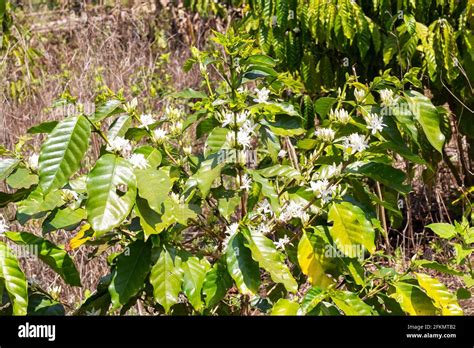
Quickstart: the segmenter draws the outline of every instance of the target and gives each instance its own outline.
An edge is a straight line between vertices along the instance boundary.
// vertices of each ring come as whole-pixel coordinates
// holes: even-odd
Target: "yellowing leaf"
[[[68,246],[68,250],[73,250],[77,248],[92,238],[92,236],[86,236],[86,232],[91,228],[91,224],[85,223],[80,229],[76,235],[69,242]]]
[[[317,254],[306,234],[304,233],[298,245],[297,258],[302,271],[308,278],[312,285],[317,286],[325,288],[334,282],[326,274],[321,261],[322,256]]]
[[[426,292],[431,299],[433,299],[435,306],[440,309],[443,315],[463,315],[463,312],[456,299],[455,295],[448,290],[444,284],[443,284],[437,279],[421,273],[415,273],[417,278],[420,285]]]

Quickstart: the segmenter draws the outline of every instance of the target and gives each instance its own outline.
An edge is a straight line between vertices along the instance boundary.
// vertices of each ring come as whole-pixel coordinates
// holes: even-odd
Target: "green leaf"
[[[433,304],[431,300],[417,285],[411,284],[407,282],[400,281],[394,284],[395,288],[395,293],[389,295],[396,300],[400,305],[404,311],[411,315],[436,315],[436,309]]]
[[[34,246],[38,253],[38,258],[48,265],[50,267],[57,273],[58,273],[65,282],[73,286],[81,286],[80,277],[79,273],[76,268],[72,259],[65,250],[55,245],[51,242],[43,238],[39,237],[27,232],[6,232],[5,234],[9,239],[17,244]]]
[[[146,240],[150,235],[159,233],[163,230],[158,228],[160,223],[162,222],[161,215],[151,208],[146,200],[140,197],[136,197],[135,211],[140,220],[140,224],[144,232]]]
[[[421,260],[414,260],[416,261],[412,262],[413,266],[417,267],[421,267],[435,270],[444,273],[458,276],[462,276],[463,274],[464,273],[451,268],[445,264],[441,264],[435,261]]]
[[[271,240],[256,230],[244,229],[243,234],[247,240],[249,249],[251,250],[252,258],[259,263],[259,266],[269,272],[273,281],[277,283],[282,283],[289,292],[297,293],[298,285],[291,273],[288,267],[284,262],[283,254],[277,250],[272,240]]]
[[[14,158],[3,158],[1,159],[0,160],[0,180],[4,180],[6,178],[13,172],[20,162],[18,159]]]
[[[245,239],[241,233],[237,233],[229,241],[226,251],[226,258],[227,268],[229,273],[235,282],[240,292],[245,295],[255,295],[258,291],[260,280],[260,274],[258,264],[252,258],[251,252],[244,244]]]
[[[436,307],[441,310],[442,315],[463,315],[463,312],[457,301],[455,295],[450,292],[447,287],[435,278],[432,278],[428,275],[420,273],[415,273],[416,276],[420,285],[426,292],[429,297],[433,300]]]
[[[16,171],[7,178],[6,183],[11,187],[15,189],[28,188],[38,183],[38,176],[32,173],[27,169],[23,167],[19,167]]]
[[[230,131],[229,129],[225,128],[215,127],[211,132],[206,140],[205,149],[204,155],[207,157],[211,154],[218,152],[222,147],[225,144],[227,135]]]
[[[151,271],[150,280],[154,290],[153,292],[155,300],[164,307],[165,313],[169,313],[171,307],[178,302],[178,296],[181,289],[181,285],[183,276],[180,266],[181,261],[179,257],[175,257],[174,261],[168,252],[165,248],[160,252],[160,256]]]
[[[0,278],[5,279],[5,287],[13,305],[13,315],[27,315],[28,299],[28,291],[26,278],[23,272],[20,268],[17,260],[13,252],[4,242],[0,241]]]
[[[324,249],[320,248],[315,248],[309,239],[306,233],[304,233],[300,240],[298,244],[297,254],[298,262],[303,273],[308,276],[308,280],[313,286],[317,286],[325,288],[334,282],[326,275],[325,270],[323,266],[324,260]]]
[[[163,202],[164,211],[162,217],[161,215],[162,222],[154,226],[158,232],[159,232],[175,223],[178,223],[186,227],[188,219],[192,219],[196,218],[197,213],[188,205],[183,202],[179,202],[172,198],[173,197],[169,197]]]
[[[63,204],[65,204],[60,191],[54,191],[47,194],[43,196],[40,189],[38,188],[31,192],[26,199],[17,203],[17,218],[19,222],[23,224],[31,218],[35,218],[44,215],[45,212],[50,211]]]
[[[252,177],[254,181],[260,185],[263,196],[268,199],[272,207],[273,211],[278,212],[280,209],[279,197],[274,187],[271,182],[267,179],[261,176],[257,171],[253,170],[248,170]]]
[[[452,225],[447,223],[433,223],[426,226],[426,227],[430,229],[435,233],[442,238],[450,240],[456,236],[456,231],[455,226]]]
[[[211,307],[215,305],[222,300],[227,293],[228,289],[232,287],[232,279],[229,274],[226,268],[225,263],[219,260],[213,266],[206,274],[203,285],[202,290],[204,296],[204,300],[207,308]]]
[[[474,248],[467,247],[461,244],[457,243],[453,243],[454,248],[455,250],[456,258],[456,262],[458,265],[462,263],[464,259],[467,259],[469,261],[468,257],[474,250]]]
[[[107,101],[96,108],[96,110],[94,114],[90,116],[91,121],[94,122],[98,122],[108,117],[119,113],[124,112],[125,111],[121,108],[122,102],[119,100],[113,99]]]
[[[389,165],[374,162],[370,162],[354,169],[349,170],[350,173],[352,173],[368,177],[383,184],[388,187],[392,188],[402,193],[408,193],[411,189],[409,185],[405,185],[404,183],[406,176],[404,172]]]
[[[124,252],[118,255],[114,275],[108,289],[111,296],[113,307],[115,309],[127,303],[132,297],[136,295],[141,288],[144,287],[145,280],[150,270],[151,264],[151,243],[140,240],[136,240],[127,247]]]
[[[49,135],[47,139],[43,144],[40,151],[39,160],[39,183],[45,195],[52,190],[63,187],[67,182],[71,175],[79,169],[81,161],[89,145],[90,129],[90,124],[84,116],[68,117],[60,122]]]
[[[427,97],[415,91],[406,91],[405,95],[410,109],[419,123],[420,123],[427,138],[430,143],[438,152],[442,153],[442,149],[445,141],[445,137],[441,131],[440,127],[441,117],[436,108]]]
[[[116,137],[124,137],[127,131],[130,127],[132,124],[132,117],[128,115],[124,115],[119,117],[112,123],[107,133],[107,138],[109,141],[114,139]]]
[[[98,236],[120,225],[129,213],[134,203],[136,194],[136,178],[132,168],[128,161],[111,154],[106,154],[100,158],[88,176],[87,183],[88,199],[86,205],[88,219]],[[120,188],[126,190],[126,192],[118,192]]]
[[[189,257],[186,261],[182,263],[183,277],[183,290],[189,301],[196,311],[200,311],[203,307],[203,303],[201,297],[201,291],[207,272],[210,268],[209,262],[205,259],[200,259],[196,257]]]
[[[300,118],[291,116],[283,115],[277,115],[274,122],[262,121],[262,124],[266,125],[275,135],[280,136],[287,136],[291,137],[304,134],[307,131],[302,127]]]
[[[318,287],[313,287],[308,290],[308,291],[303,299],[300,308],[300,312],[301,310],[302,314],[306,314],[310,312],[322,301],[327,297],[327,293]]]
[[[135,149],[134,153],[136,154],[140,154],[144,155],[145,158],[150,166],[151,169],[156,169],[161,163],[162,159],[162,155],[160,151],[152,147],[152,146],[145,145]]]
[[[58,210],[52,213],[48,217],[43,223],[43,234],[51,232],[60,229],[69,229],[74,227],[78,225],[81,221],[86,219],[87,215],[85,209],[81,208],[75,209],[75,210],[67,206],[66,208]]]
[[[220,161],[220,153],[210,155],[206,160],[201,163],[200,167],[196,173],[189,179],[191,180],[195,180],[199,189],[201,192],[203,197],[207,196],[210,190],[215,179],[217,179],[220,175],[225,163]]]
[[[46,133],[48,134],[52,132],[59,122],[57,121],[47,121],[32,127],[27,130],[27,133],[32,134],[37,134]]]
[[[324,97],[317,99],[314,104],[314,108],[316,112],[321,118],[321,119],[325,119],[327,114],[328,114],[333,106],[336,102],[338,98],[328,97]]]
[[[150,207],[157,212],[162,212],[162,203],[166,200],[173,185],[169,176],[169,172],[161,168],[158,170],[149,168],[147,169],[139,169],[135,171],[139,196],[147,200]]]
[[[375,253],[375,232],[370,222],[366,217],[362,209],[348,202],[344,202],[340,203],[332,203],[328,216],[328,221],[333,223],[329,230],[331,236],[339,250],[349,257],[354,258],[360,257],[360,245],[364,246],[371,253]]]
[[[257,170],[258,173],[264,177],[267,178],[278,177],[276,178],[284,177],[290,179],[301,180],[302,176],[299,172],[299,171],[292,167],[288,165],[282,165],[278,164],[273,166]]]
[[[280,316],[297,315],[297,313],[299,309],[299,304],[295,302],[291,301],[287,299],[280,298],[275,304],[273,307],[271,311],[271,315],[274,316]]]
[[[200,99],[207,98],[207,96],[204,92],[198,91],[196,91],[191,88],[188,88],[181,91],[170,94],[170,97],[176,98],[189,99]]]
[[[337,290],[330,293],[331,298],[336,306],[343,311],[346,315],[353,316],[355,315],[358,316],[374,315],[375,314],[371,307],[362,301],[356,294],[349,291],[343,291]]]

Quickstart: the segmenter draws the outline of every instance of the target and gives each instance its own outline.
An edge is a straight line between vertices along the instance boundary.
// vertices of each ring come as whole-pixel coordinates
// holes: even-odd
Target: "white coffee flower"
[[[28,157],[27,164],[28,166],[31,170],[36,171],[38,170],[39,162],[39,155],[35,153]]]
[[[225,250],[227,247],[230,240],[238,231],[239,227],[239,223],[232,223],[232,224],[228,226],[225,232],[226,237],[225,238],[223,242],[223,249]]]
[[[329,165],[325,167],[321,170],[321,177],[328,178],[330,178],[335,177],[340,175],[342,168],[342,163],[338,165],[337,166],[334,162],[332,165]]]
[[[162,142],[167,139],[167,131],[161,128],[156,128],[153,133],[154,137],[156,141],[161,143]]]
[[[242,190],[248,191],[251,189],[252,181],[248,175],[249,174],[244,174],[241,179],[240,188]]]
[[[78,193],[72,190],[68,189],[62,189],[61,191],[62,197],[66,202],[73,201],[75,201],[79,199],[79,197]]]
[[[237,125],[239,126],[244,124],[247,123],[248,118],[249,120],[250,112],[247,110],[245,110],[237,114]]]
[[[372,113],[369,113],[366,118],[367,124],[367,128],[371,130],[371,134],[373,135],[377,133],[377,132],[381,132],[386,125],[383,122],[383,117]]]
[[[109,144],[107,145],[106,150],[112,152],[117,152],[121,154],[121,155],[125,157],[131,152],[132,148],[132,147],[129,140],[116,136],[118,137],[115,137],[111,140],[109,140]]]
[[[286,245],[290,243],[290,240],[286,234],[284,237],[279,239],[278,241],[274,242],[276,248],[280,250],[284,250]]]
[[[176,204],[184,204],[184,197],[179,195],[179,194],[172,192],[171,192],[169,196]]]
[[[177,134],[181,133],[181,132],[183,128],[183,123],[180,121],[176,121],[178,122],[175,122],[171,125],[170,130],[172,134]]]
[[[186,155],[191,155],[192,153],[192,146],[185,146],[184,148],[183,146],[183,150]]]
[[[358,152],[361,152],[368,148],[367,139],[366,141],[365,137],[357,133],[352,133],[352,134],[346,137],[344,137],[343,142],[343,146],[348,153],[353,154]]]
[[[290,201],[290,203],[284,208],[283,208],[281,213],[279,217],[279,220],[283,222],[287,222],[291,220],[291,219],[295,217],[300,219],[302,222],[306,222],[309,220],[309,216],[306,211],[305,208],[305,204],[299,203],[294,202],[296,201]]]
[[[365,98],[366,94],[365,90],[363,89],[358,89],[356,88],[354,92],[354,95],[356,99],[359,103]]]
[[[9,227],[7,223],[6,222],[6,221],[3,216],[0,215],[0,234],[2,234],[8,231],[9,231]]]
[[[222,127],[227,127],[225,126],[232,125],[234,122],[234,113],[232,112],[226,112],[224,115],[222,122],[221,120]]]
[[[250,148],[252,139],[251,135],[252,134],[244,129],[242,129],[237,132],[237,143],[241,145],[246,149]]]
[[[397,102],[398,98],[399,97],[394,97],[394,93],[392,90],[388,89],[384,89],[380,91],[379,91],[382,104],[382,106],[388,107],[391,106]]]
[[[327,179],[323,179],[323,180],[314,181],[310,183],[311,188],[316,197],[321,199],[323,203],[326,203],[330,201],[335,190],[335,186],[330,184],[328,180]]]
[[[156,122],[152,115],[150,114],[142,114],[140,117],[140,121],[141,123],[140,128],[147,127],[155,123]]]
[[[143,154],[132,154],[128,160],[132,165],[133,168],[140,169],[145,169],[149,167],[149,164],[147,160]]]
[[[347,124],[351,119],[351,118],[348,112],[344,109],[337,109],[335,110],[331,110],[329,114],[329,119],[336,122],[343,124]]]
[[[327,142],[331,142],[333,141],[335,136],[335,132],[332,129],[328,128],[320,128],[315,131],[315,133],[316,137],[322,141]]]
[[[262,233],[260,234],[266,235],[271,233],[271,229],[267,223],[261,223],[257,228],[257,232]]]
[[[171,106],[167,106],[165,109],[165,115],[168,120],[173,121],[181,119],[181,110],[177,108],[175,108]]]
[[[257,208],[257,212],[261,214],[269,214],[273,215],[273,211],[270,204],[267,199],[265,199],[261,202],[260,202]]]
[[[264,87],[264,88],[258,90],[258,89],[256,90],[257,96],[258,97],[253,100],[256,103],[267,103],[269,99],[270,90]]]
[[[278,157],[281,158],[282,158],[286,157],[287,153],[288,152],[283,149],[281,149],[278,154]]]

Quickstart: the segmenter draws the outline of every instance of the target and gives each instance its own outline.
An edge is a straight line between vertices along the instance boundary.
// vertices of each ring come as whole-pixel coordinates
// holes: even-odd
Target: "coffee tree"
[[[424,154],[442,151],[445,140],[441,123],[444,109],[435,106],[407,80],[401,80],[387,73],[364,85],[348,74],[342,87],[331,96],[300,104],[302,85],[294,76],[276,71],[276,61],[263,53],[251,38],[231,30],[226,34],[214,33],[215,48],[203,52],[194,48],[185,68],[197,67],[202,75],[202,90],[187,89],[171,95],[161,115],[140,113],[140,102],[109,93],[100,97],[94,113],[85,113],[72,97],[62,98],[62,103],[75,104],[78,113],[62,120],[44,123],[29,129],[29,133],[46,135],[38,155],[25,155],[26,143],[20,142],[13,151],[2,149],[0,173],[10,190],[1,194],[1,206],[14,206],[14,221],[1,220],[0,274],[5,312],[20,315],[37,313],[61,314],[65,312],[57,301],[26,279],[15,252],[15,245],[36,247],[38,258],[50,266],[68,285],[81,286],[81,279],[69,251],[90,246],[97,255],[107,249],[110,273],[99,281],[98,288],[71,312],[80,315],[125,313],[138,302],[149,314],[260,315],[377,315],[398,314],[421,315],[459,315],[463,313],[454,293],[427,271],[431,269],[464,277],[464,283],[472,285],[473,273],[466,265],[471,252],[472,230],[466,220],[457,226],[427,226],[462,249],[457,264],[447,265],[414,257],[408,268],[397,267],[399,255],[392,250],[388,227],[403,217],[398,202],[410,191],[405,172],[393,166],[398,155],[410,163],[429,165]],[[52,244],[50,235],[65,229],[70,237],[66,246]],[[42,236],[31,233],[26,227],[29,221],[41,222]],[[100,153],[96,159],[91,154],[91,141],[100,142]]]

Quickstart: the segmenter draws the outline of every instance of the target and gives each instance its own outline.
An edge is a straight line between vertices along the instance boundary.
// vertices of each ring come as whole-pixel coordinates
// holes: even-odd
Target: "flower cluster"
[[[311,182],[310,185],[313,192],[316,196],[316,197],[321,199],[323,203],[326,203],[330,201],[336,189],[336,185],[331,185],[327,179],[322,179],[324,180],[319,180]]]
[[[386,125],[383,122],[383,117],[372,113],[369,113],[366,118],[367,125],[367,129],[371,129],[371,134],[374,135],[378,132],[381,132]]]
[[[304,223],[305,223],[309,220],[309,216],[307,212],[306,211],[306,204],[302,203],[298,203],[293,200],[289,202],[287,206],[283,208],[281,213],[279,217],[279,221],[283,222],[287,222],[291,220],[293,218],[298,218]]]
[[[335,132],[332,129],[328,128],[320,128],[315,131],[315,133],[316,137],[320,140],[328,143],[333,141],[335,136]]]
[[[346,125],[344,124],[348,124],[351,119],[351,118],[348,112],[344,109],[340,109],[332,110],[332,108],[329,114],[329,119],[332,121]]]
[[[398,101],[398,97],[394,97],[394,93],[392,90],[386,89],[384,89],[379,92],[380,94],[381,102],[382,106],[387,107],[393,106]]]
[[[256,91],[257,95],[257,96],[253,101],[256,103],[264,103],[262,104],[268,103],[270,91],[266,88],[264,87]]]
[[[368,148],[368,144],[367,139],[363,136],[357,133],[353,133],[343,138],[343,146],[346,152],[350,154],[354,154],[358,152],[362,152]]]
[[[110,140],[106,147],[107,151],[120,153],[123,157],[128,157],[132,149],[132,147],[129,140],[126,139],[122,137],[117,136]]]

